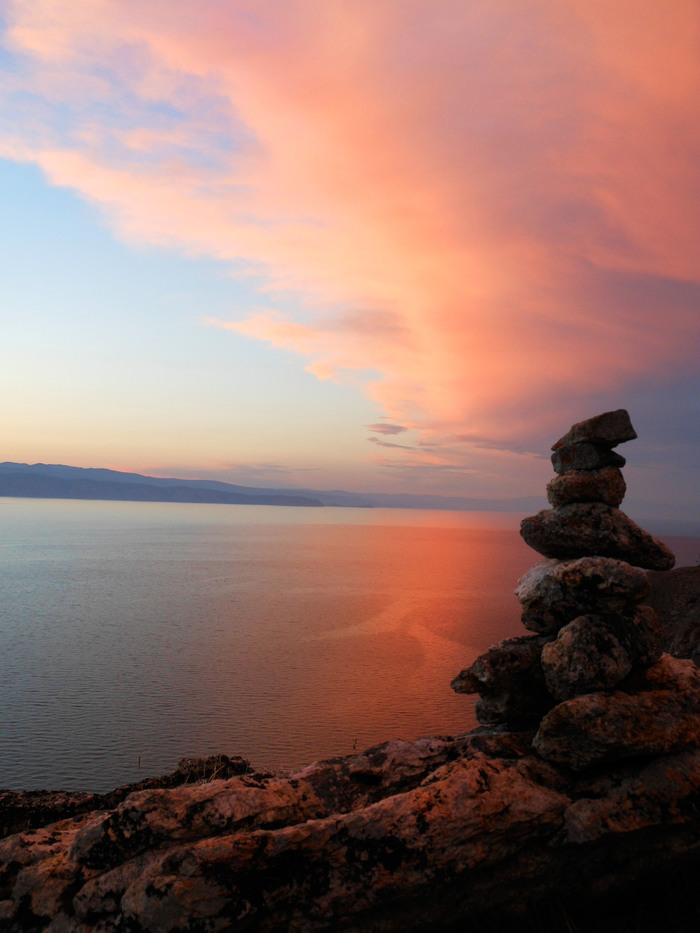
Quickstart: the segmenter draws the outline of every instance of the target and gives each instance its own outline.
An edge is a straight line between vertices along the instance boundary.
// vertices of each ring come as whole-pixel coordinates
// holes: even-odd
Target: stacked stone
[[[546,489],[552,507],[522,521],[520,533],[527,543],[545,557],[521,578],[516,593],[522,608],[522,623],[533,635],[510,639],[492,648],[456,677],[451,685],[457,692],[478,693],[476,716],[483,725],[505,724],[517,728],[539,728],[534,745],[544,757],[552,722],[557,735],[570,726],[563,708],[583,697],[607,695],[619,688],[644,693],[660,683],[658,670],[648,677],[644,674],[657,664],[662,653],[663,634],[652,608],[644,604],[650,590],[646,570],[668,570],[674,565],[674,556],[666,546],[639,527],[618,508],[627,490],[620,468],[626,462],[613,448],[637,437],[626,410],[616,410],[574,425],[553,447],[552,461],[556,475]],[[576,756],[569,748],[562,759],[551,758],[572,766]],[[602,708],[596,715],[607,715]]]

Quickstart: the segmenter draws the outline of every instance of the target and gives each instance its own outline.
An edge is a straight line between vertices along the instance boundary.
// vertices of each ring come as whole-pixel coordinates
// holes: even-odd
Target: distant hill
[[[99,468],[83,468],[64,465],[3,462],[0,466],[0,497],[48,498],[197,503],[275,505],[316,507],[325,506],[371,508],[434,509],[438,510],[524,512],[540,510],[544,505],[542,497],[524,497],[508,499],[485,499],[431,495],[371,493],[359,494],[342,490],[276,489],[243,486],[212,480],[196,480],[176,478],[160,478]]]
[[[87,469],[57,465],[33,464],[0,463],[0,496],[14,497],[196,503],[269,505],[321,507],[322,503],[316,498],[271,490],[264,493],[221,483],[222,488],[212,488],[198,481],[156,478],[102,469]]]

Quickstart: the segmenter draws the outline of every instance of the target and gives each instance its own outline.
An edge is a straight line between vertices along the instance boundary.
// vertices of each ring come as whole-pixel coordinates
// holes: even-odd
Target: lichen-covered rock
[[[442,905],[434,887],[449,886],[471,869],[489,870],[561,825],[569,799],[558,786],[564,784],[552,769],[524,756],[526,747],[507,735],[469,735],[452,739],[425,739],[415,743],[390,743],[356,756],[310,766],[297,776],[263,780],[258,788],[246,778],[212,782],[208,795],[203,784],[133,795],[114,821],[95,814],[6,838],[0,845],[0,866],[4,869],[0,906],[3,933],[34,931],[95,933],[131,929],[152,933],[245,929],[302,931],[323,930],[422,929],[431,916],[446,922],[454,917],[455,903]],[[341,771],[360,793],[351,809],[317,807],[317,816],[308,819],[309,786],[317,785],[316,801],[349,797],[336,783]],[[150,830],[112,847],[95,846],[110,826],[111,841],[134,824],[145,826],[135,812],[146,803]],[[488,887],[482,905],[476,896],[461,909],[489,908]],[[262,813],[260,791],[269,792],[272,809]],[[253,821],[230,819],[232,811],[252,813]],[[272,812],[280,798],[293,803]],[[210,818],[216,809],[224,821]]]
[[[521,636],[503,641],[482,655],[468,668],[459,673],[450,684],[457,693],[480,694],[482,698],[475,704],[475,711],[478,721],[487,725],[506,722],[513,723],[523,723],[539,720],[553,703],[546,689],[540,659],[542,649],[549,639],[544,636]]]
[[[608,466],[597,470],[574,470],[556,475],[547,485],[547,498],[552,507],[557,508],[572,502],[600,502],[615,507],[619,506],[623,500],[626,490],[626,483],[619,467]]]
[[[543,510],[536,515],[525,519],[521,523],[521,535],[530,547],[549,558],[567,559],[588,556],[600,556],[618,559],[643,568],[657,570],[667,570],[673,567],[675,557],[666,545],[643,530],[622,511],[600,503],[572,503],[555,510]]]
[[[697,747],[700,743],[700,674],[691,661],[683,661],[664,655],[657,664],[641,674],[634,674],[635,682],[613,692],[590,693],[567,700],[554,707],[543,719],[533,742],[534,749],[548,761],[577,770],[630,758],[665,754],[687,747]]]
[[[578,695],[612,688],[618,685],[632,670],[632,659],[627,640],[621,638],[616,626],[605,618],[593,615],[585,615],[575,619],[560,630],[556,640],[544,646],[541,659],[546,685],[552,696],[561,701]]]
[[[551,456],[551,462],[556,473],[563,474],[572,471],[593,471],[608,467],[614,467],[618,468],[624,466],[626,462],[625,458],[608,448],[588,443],[576,443],[562,446],[554,450]]]
[[[626,887],[651,870],[659,884],[669,872],[695,878],[694,854],[699,834],[700,750],[687,750],[637,763],[619,763],[612,771],[574,774],[543,761],[515,734],[482,731],[451,739],[434,737],[415,743],[388,743],[360,755],[318,763],[284,779],[302,798],[313,782],[317,799],[352,799],[356,805],[302,820],[303,805],[288,808],[278,824],[260,825],[198,823],[197,837],[187,840],[162,833],[135,856],[125,851],[111,868],[91,867],[73,857],[72,840],[100,815],[87,815],[13,836],[0,843],[0,917],[3,933],[217,933],[241,929],[271,932],[419,933],[429,929],[481,928],[522,930],[525,914],[546,920],[553,890],[566,909],[567,925],[590,930],[592,925],[575,925],[576,905],[607,892],[633,900]],[[163,826],[170,824],[175,809],[196,821],[202,789],[190,784],[177,791],[177,807],[162,793]],[[688,682],[687,672],[663,661],[646,684],[650,690]],[[213,783],[229,785],[240,806],[241,780]],[[373,799],[343,791],[346,782]],[[219,786],[205,804],[224,800]]]
[[[571,560],[550,559],[537,563],[521,577],[515,593],[522,607],[522,623],[531,631],[542,633],[554,633],[577,616],[593,612],[620,612],[630,608],[645,598],[649,591],[648,574],[624,561],[603,557],[584,557]]]
[[[451,909],[440,905],[434,892],[457,874],[484,869],[512,856],[531,841],[561,825],[570,798],[548,787],[520,762],[495,762],[479,756],[445,765],[414,790],[379,801],[368,808],[239,837],[225,836],[205,839],[184,849],[177,847],[157,856],[125,891],[119,904],[127,920],[150,933],[174,933],[181,930],[181,917],[193,918],[196,929],[231,929],[234,923],[262,930],[399,929],[399,925],[388,926],[385,913],[412,888],[415,899],[423,897],[421,924],[447,922]]]
[[[621,443],[634,439],[638,436],[631,423],[628,413],[624,408],[612,411],[606,412],[573,425],[567,433],[552,445],[552,451],[563,446],[583,442],[591,443],[610,448],[615,447]]]
[[[174,771],[116,788],[106,794],[40,790],[25,792],[0,789],[0,838],[27,829],[58,821],[87,812],[113,809],[129,795],[141,790],[176,787],[180,785],[225,778],[251,772],[250,762],[242,757],[219,754],[200,758],[182,758]]]

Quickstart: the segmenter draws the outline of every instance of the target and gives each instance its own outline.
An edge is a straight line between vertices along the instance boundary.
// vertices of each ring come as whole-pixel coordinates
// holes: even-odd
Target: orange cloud
[[[537,427],[555,431],[588,395],[614,394],[646,376],[692,369],[697,354],[700,220],[696,207],[700,185],[700,13],[687,0],[598,2],[497,0],[328,3],[324,0],[139,3],[134,0],[13,0],[8,4],[11,46],[24,64],[5,95],[21,118],[0,138],[0,154],[36,162],[55,184],[73,187],[102,208],[122,236],[228,260],[237,273],[264,275],[271,310],[220,323],[223,328],[297,352],[320,379],[359,379],[387,417],[445,448],[441,458],[469,469],[471,445],[513,444]],[[64,124],[56,126],[20,90],[64,107]]]

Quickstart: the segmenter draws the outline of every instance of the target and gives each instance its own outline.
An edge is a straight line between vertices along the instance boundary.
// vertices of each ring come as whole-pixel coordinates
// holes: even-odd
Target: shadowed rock
[[[578,695],[612,688],[618,685],[632,670],[632,659],[626,640],[620,637],[615,625],[600,616],[584,615],[575,619],[560,630],[556,640],[543,647],[541,662],[548,691],[558,700],[566,700]]]
[[[608,466],[597,470],[573,470],[556,476],[547,484],[547,499],[554,509],[573,502],[601,502],[614,507],[620,506],[626,491],[626,484],[619,467]]]
[[[558,700],[569,699],[576,695],[614,688],[622,682],[632,670],[640,670],[656,663],[662,654],[663,640],[661,628],[651,607],[640,606],[627,615],[585,615],[575,619],[561,629],[555,641],[546,644],[542,649],[541,663],[548,691]]]
[[[80,851],[76,839],[99,838],[104,816],[92,813],[0,841],[0,925],[4,933],[114,933],[133,930],[142,933],[222,933],[239,929],[296,933],[343,930],[350,933],[421,933],[431,929],[533,930],[522,918],[545,919],[553,890],[566,909],[567,929],[580,901],[589,904],[609,890],[619,901],[628,884],[638,883],[626,900],[624,916],[638,897],[640,874],[652,870],[657,887],[669,871],[694,878],[696,841],[700,828],[697,801],[700,788],[700,751],[691,750],[589,776],[560,770],[531,754],[515,735],[484,732],[450,739],[436,737],[416,743],[388,743],[359,755],[315,764],[296,774],[249,783],[250,775],[214,782],[206,794],[198,784],[160,792],[149,798],[150,838],[144,834],[135,847],[103,848]],[[247,786],[255,797],[249,819],[235,822],[230,815],[243,807]],[[126,833],[137,816],[139,795],[120,811]],[[312,785],[319,812],[309,820],[304,798]],[[276,809],[280,799],[292,800],[296,792],[299,806]]]
[[[475,705],[475,711],[478,721],[486,725],[504,723],[521,724],[539,720],[552,705],[552,700],[546,689],[540,659],[542,649],[549,639],[543,636],[521,636],[501,642],[476,659],[474,663],[455,677],[451,683],[452,689],[459,693],[480,694],[481,698]]]
[[[643,570],[633,567],[625,561],[603,557],[584,557],[566,561],[551,559],[539,562],[521,577],[515,593],[522,607],[522,622],[526,628],[539,633],[553,633],[578,616],[598,612],[621,612],[639,603],[648,593],[650,588],[647,575]]]
[[[627,758],[665,754],[687,747],[696,747],[700,742],[700,674],[692,661],[675,659],[665,655],[642,675],[636,674],[625,687],[612,693],[596,692],[574,697],[555,706],[543,719],[533,742],[534,749],[546,760],[578,770]]]
[[[648,574],[651,585],[650,603],[655,609],[663,627],[665,643],[665,650],[676,657],[693,659],[700,666],[700,566],[679,567],[668,573],[653,572]]]
[[[632,426],[628,412],[624,408],[604,413],[573,425],[571,429],[552,446],[553,451],[563,446],[585,442],[611,448],[630,440],[636,439],[638,435]]]
[[[577,443],[563,446],[556,449],[551,456],[551,460],[554,470],[559,474],[565,474],[571,471],[590,471],[599,470],[606,467],[613,467],[618,468],[624,466],[626,462],[625,458],[608,448],[586,443]]]
[[[646,569],[667,570],[673,567],[676,558],[663,543],[646,532],[637,525],[623,512],[600,503],[573,503],[554,510],[543,510],[536,515],[525,519],[521,523],[521,535],[528,545],[546,557],[563,559],[590,556],[599,556],[615,558]]]
[[[108,810],[115,807],[128,796],[136,791],[175,787],[218,778],[222,779],[246,773],[251,770],[250,762],[239,756],[230,757],[221,754],[200,758],[182,758],[173,772],[122,786],[104,794],[91,794],[76,792],[39,790],[25,792],[0,789],[0,837],[71,817],[90,811]]]

